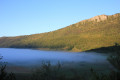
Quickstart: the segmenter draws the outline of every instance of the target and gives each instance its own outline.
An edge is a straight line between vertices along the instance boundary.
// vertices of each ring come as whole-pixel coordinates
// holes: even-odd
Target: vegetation
[[[103,47],[113,46],[115,42],[119,44],[120,44],[120,13],[117,14],[109,16],[108,15],[106,20],[102,20],[98,22],[97,21],[85,20],[77,23],[58,30],[46,33],[37,34],[31,35],[22,36],[12,37],[4,37],[0,38],[0,47],[4,47],[21,48],[41,48],[58,49],[64,50],[79,51],[84,51],[98,48]]]
[[[109,62],[115,66],[113,67],[116,67],[119,71],[120,69],[120,45],[116,44],[115,49],[116,50],[115,54],[110,56],[109,58],[108,56],[108,60],[111,61]]]
[[[61,64],[53,65],[52,65],[49,63],[44,63],[40,66],[42,67],[40,67],[34,71],[33,72],[31,75],[31,78],[29,80],[120,80],[120,72],[118,72],[112,71],[108,73],[102,72],[98,72],[91,68],[89,72],[88,70],[87,73],[83,74],[82,73],[84,72],[79,72],[79,70],[72,69],[68,69],[67,71],[67,69],[62,67]],[[26,78],[28,80],[26,77],[22,77],[24,78],[21,80],[24,80]]]
[[[15,75],[11,72],[12,73],[8,73],[4,70],[6,70],[6,65],[3,65],[1,62],[0,67],[0,80],[16,80]],[[3,58],[1,57],[0,57],[1,60]]]
[[[41,66],[42,67],[40,67],[29,74],[24,74],[20,75],[18,74],[14,75],[13,73],[7,73],[6,70],[6,65],[4,65],[0,64],[0,80],[44,80],[120,80],[120,36],[120,13],[111,16],[107,16],[107,19],[103,21],[95,21],[85,20],[75,24],[65,27],[65,28],[50,32],[46,33],[30,35],[13,37],[4,37],[0,38],[0,47],[4,47],[21,48],[40,48],[59,49],[63,50],[80,51],[93,51],[107,53],[115,53],[108,57],[109,62],[117,69],[117,71],[113,71],[106,73],[103,72],[103,73],[98,72],[91,68],[89,72],[88,70],[85,74],[80,74],[82,73],[84,73],[77,68],[76,70],[74,69],[63,68],[61,64],[59,63],[56,65],[52,65],[50,62],[46,63],[43,62]],[[3,58],[1,57],[0,57],[1,60]],[[113,44],[116,43],[115,45]]]
[[[99,52],[102,53],[100,52],[105,53],[109,53],[112,54],[108,57],[108,61],[117,69],[116,71],[112,71],[108,74],[107,75],[102,73],[100,74],[96,72],[92,69],[91,68],[92,76],[92,80],[120,80],[120,45],[117,43],[116,42],[114,46],[106,47],[104,47],[96,49],[88,50],[91,51]]]
[[[13,73],[8,73],[5,71],[6,67],[7,66],[2,66],[0,69],[0,80],[120,80],[120,73],[118,70],[117,72],[113,71],[112,71],[108,73],[102,72],[98,72],[96,71],[92,68],[84,74],[84,72],[81,72],[84,70],[79,71],[81,70],[75,69],[65,68],[59,63],[56,65],[52,65],[49,61],[48,63],[44,62],[40,65],[42,66],[34,70],[33,71],[33,72],[29,74],[25,73],[27,74],[22,74],[24,73],[14,75]]]
[[[111,71],[107,73],[103,72],[99,72],[95,71],[92,67],[90,70],[90,73],[88,70],[87,73],[84,75],[82,75],[79,71],[78,69],[77,71],[74,69],[71,70],[70,68],[68,71],[65,70],[67,69],[61,68],[63,67],[59,64],[55,66],[53,66],[49,63],[45,64],[47,63],[43,63],[43,64],[40,68],[33,72],[32,80],[120,80],[120,45],[116,43],[115,44],[115,45],[110,47],[106,47],[98,49],[90,50],[93,51],[100,51],[104,53],[111,53],[110,57],[108,57],[108,59],[110,62],[117,70],[113,71],[112,69]],[[70,71],[71,71],[72,75],[71,75],[66,72]]]
[[[92,68],[91,70],[91,74],[92,74],[90,78],[90,80],[120,80],[120,72],[111,71],[109,74],[99,73],[95,72]]]
[[[120,53],[120,45],[117,43],[115,43],[114,46],[104,47],[93,49],[85,51],[86,52],[93,52],[102,53],[106,53],[107,54],[108,53],[112,55],[114,54],[115,55],[119,55]]]
[[[58,76],[61,76],[59,75],[58,75],[61,67],[61,65],[59,64],[56,66],[52,66],[50,63],[50,62],[46,63],[42,63],[41,67],[33,72],[32,80],[58,80]]]

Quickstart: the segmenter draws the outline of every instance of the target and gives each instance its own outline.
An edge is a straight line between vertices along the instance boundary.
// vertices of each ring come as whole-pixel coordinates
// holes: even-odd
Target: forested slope
[[[79,22],[58,30],[50,32],[38,34],[29,35],[13,37],[1,37],[0,40],[0,47],[4,47],[21,48],[41,48],[58,49],[66,50],[79,51],[84,51],[97,48],[104,47],[112,46],[116,43],[120,44],[120,13],[117,14],[108,16],[106,15],[102,15],[96,16],[92,18],[85,20]]]

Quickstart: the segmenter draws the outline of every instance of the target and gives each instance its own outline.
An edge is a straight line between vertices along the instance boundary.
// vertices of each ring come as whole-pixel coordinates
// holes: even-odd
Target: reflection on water
[[[27,66],[31,66],[38,65],[43,61],[50,61],[52,63],[57,63],[58,61],[62,63],[66,63],[67,62],[69,63],[74,62],[89,63],[107,63],[106,57],[108,56],[104,54],[101,54],[89,52],[85,53],[87,52],[71,52],[55,51],[47,51],[37,50],[25,49],[21,49],[5,48],[0,48],[0,55],[4,56],[3,57],[2,61],[7,62],[8,62],[8,64],[14,65],[18,65],[23,66],[21,65]]]

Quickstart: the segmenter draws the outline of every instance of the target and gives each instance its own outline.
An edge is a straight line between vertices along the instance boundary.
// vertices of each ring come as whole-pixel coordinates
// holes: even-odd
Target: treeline
[[[55,65],[53,65],[49,62],[47,62],[49,63],[43,62],[41,66],[37,69],[36,69],[32,72],[26,75],[27,74],[17,74],[17,75],[12,73],[8,73],[4,70],[6,70],[6,66],[2,67],[0,67],[0,80],[120,80],[120,72],[112,71],[108,73],[107,74],[103,72],[104,73],[97,72],[92,68],[84,74],[81,74],[83,73],[78,71],[80,70],[71,69],[63,68],[61,64],[59,63]]]

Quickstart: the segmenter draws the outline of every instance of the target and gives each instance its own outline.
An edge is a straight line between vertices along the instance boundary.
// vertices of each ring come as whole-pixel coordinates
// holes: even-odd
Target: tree
[[[16,80],[15,75],[11,72],[12,73],[8,73],[4,70],[6,70],[6,64],[3,64],[1,61],[0,66],[0,80]],[[0,61],[2,58],[2,56],[0,56]]]

